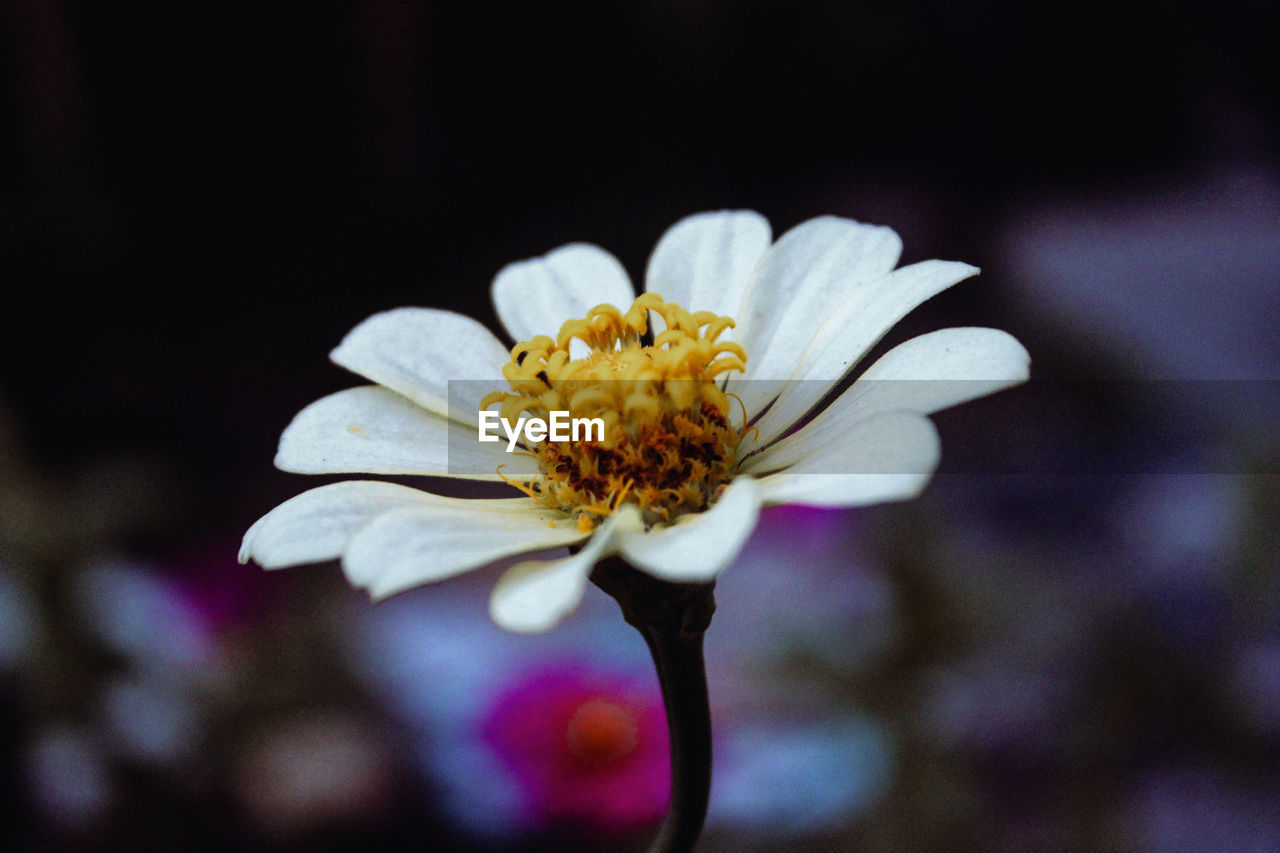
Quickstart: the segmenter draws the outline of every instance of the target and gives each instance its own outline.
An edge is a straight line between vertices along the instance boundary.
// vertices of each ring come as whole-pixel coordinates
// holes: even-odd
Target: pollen
[[[498,404],[500,416],[515,424],[521,417],[548,418],[551,411],[568,411],[573,418],[597,418],[604,422],[603,435],[565,441],[542,440],[525,448],[538,461],[539,475],[522,487],[531,497],[576,519],[579,530],[587,532],[626,502],[638,506],[646,525],[669,522],[684,514],[705,510],[717,497],[732,474],[746,422],[732,425],[730,399],[716,379],[728,371],[745,369],[746,353],[738,343],[717,340],[735,321],[706,311],[693,313],[650,292],[639,297],[626,312],[606,303],[592,308],[584,318],[567,321],[554,338],[544,335],[516,344],[502,372],[511,390],[490,392],[481,402],[482,410]],[[650,313],[662,318],[664,329],[652,334],[649,322]]]

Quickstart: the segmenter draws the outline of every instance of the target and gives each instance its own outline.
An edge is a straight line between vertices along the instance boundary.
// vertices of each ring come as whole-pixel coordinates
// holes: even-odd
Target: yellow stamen
[[[749,419],[744,402],[739,395],[732,393],[727,393],[726,396],[734,400],[739,404],[742,414],[742,427],[739,432],[740,438],[743,437],[750,431],[746,425]]]
[[[537,501],[554,509],[555,505],[549,502],[546,497],[540,494],[533,488],[525,484],[508,477],[501,472],[501,468],[506,467],[505,465],[499,465],[495,472],[504,482],[520,490],[530,497]]]
[[[528,486],[507,480],[530,496],[577,519],[578,529],[587,532],[626,502],[638,505],[647,524],[669,521],[685,513],[705,510],[732,474],[747,418],[744,406],[741,430],[729,425],[729,397],[717,385],[714,377],[745,366],[746,353],[740,344],[717,340],[735,321],[707,311],[691,312],[652,293],[645,293],[625,311],[607,303],[592,307],[583,318],[565,322],[553,338],[545,334],[517,344],[502,372],[511,389],[485,395],[482,408],[498,404],[500,415],[514,423],[520,415],[547,419],[551,411],[566,411],[571,418],[598,418],[606,425],[602,438],[531,443],[528,454],[538,459],[540,473]],[[666,328],[647,345],[642,345],[650,310],[663,318]],[[572,359],[569,349],[575,338],[591,350],[585,358]]]

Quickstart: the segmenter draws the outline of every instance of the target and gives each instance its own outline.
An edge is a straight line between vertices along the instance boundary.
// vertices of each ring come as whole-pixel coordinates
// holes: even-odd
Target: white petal
[[[771,230],[767,219],[752,211],[720,211],[689,216],[668,229],[659,241],[648,263],[645,289],[694,312],[706,310],[736,318],[752,273],[770,245]],[[721,336],[723,340],[733,339],[734,329]]]
[[[341,558],[344,571],[352,585],[367,589],[374,598],[380,599],[414,587],[448,578],[506,556],[571,544],[585,539],[573,520],[528,498],[493,500],[469,500],[433,496],[430,504],[403,508],[380,515],[352,537]]]
[[[603,523],[579,552],[564,559],[549,561],[534,561],[517,564],[502,575],[492,591],[490,606],[491,619],[506,630],[523,633],[541,633],[553,627],[581,601],[589,573],[599,559],[614,550],[616,536],[619,532],[639,529],[643,526],[633,505],[625,504]]]
[[[886,353],[861,375],[850,390],[859,395],[859,385],[866,390],[856,399],[857,411],[861,417],[874,412],[904,409],[929,414],[984,396],[1026,381],[1029,377],[1030,355],[1012,335],[1000,330],[972,327],[943,329],[908,340]]]
[[[831,473],[913,473],[924,469],[913,467],[917,458],[909,454],[903,458],[893,455],[901,447],[892,430],[901,425],[914,437],[919,437],[919,430],[927,430],[928,434],[937,436],[933,425],[922,414],[906,411],[863,413],[857,407],[857,395],[852,387],[816,419],[765,450],[743,461],[741,471],[754,475],[800,466],[805,470],[825,470]],[[913,447],[908,443],[901,446],[909,450]]]
[[[377,516],[395,509],[419,504],[431,498],[426,493],[402,485],[373,481],[347,481],[322,486],[303,493],[279,505],[257,521],[245,534],[239,554],[239,562],[244,563],[251,559],[268,569],[335,559],[340,556],[351,536]]]
[[[791,504],[818,507],[855,507],[909,500],[918,496],[928,483],[932,474],[800,474],[780,473],[764,478],[762,489],[764,504],[768,506]]]
[[[601,248],[588,244],[568,244],[542,257],[510,264],[499,272],[492,285],[492,298],[499,319],[517,343],[541,334],[555,338],[564,322],[585,316],[588,309],[609,302],[625,312],[636,298],[625,270],[616,258]]]
[[[901,241],[893,230],[834,217],[823,217],[805,222],[788,231],[760,260],[737,316],[742,330],[737,338],[749,355],[743,379],[784,379],[791,376],[816,331],[839,304],[870,282],[879,279],[892,270],[900,255]],[[736,390],[748,404],[748,411],[759,411],[773,394],[765,394],[766,383],[745,382],[743,391]],[[731,388],[740,381],[736,376],[730,379]]]
[[[859,289],[829,312],[828,317],[793,364],[789,382],[781,385],[777,402],[757,424],[761,441],[766,442],[784,432],[824,396],[833,384],[852,368],[899,320],[921,303],[956,283],[978,273],[978,269],[964,263],[930,260],[902,268]],[[747,403],[759,406],[758,394]],[[746,388],[748,392],[769,390]]]
[[[492,379],[495,390],[507,387],[500,369],[510,358],[509,350],[483,325],[470,317],[443,310],[423,308],[400,308],[373,315],[356,326],[329,356],[334,362],[407,397],[426,409],[448,417],[469,419],[478,408],[478,400],[466,400],[461,412],[456,400],[452,414],[449,405],[449,381]],[[471,382],[479,388],[485,383]]]
[[[816,506],[857,506],[915,497],[927,483],[940,458],[939,440],[933,424],[925,416],[908,412],[889,412],[852,424],[847,430],[805,435],[799,432],[787,439],[791,443],[759,470],[765,470],[794,455],[800,459],[782,471],[759,478],[759,483],[765,506],[788,503]]]
[[[744,471],[775,470],[801,459],[807,447],[825,444],[855,422],[892,410],[905,410],[928,414],[1025,382],[1029,375],[1029,354],[1015,338],[1000,330],[977,328],[955,328],[936,331],[904,342],[880,358],[841,395],[801,429],[745,461]]]
[[[323,398],[304,408],[283,432],[274,464],[283,470],[307,474],[352,473],[436,475],[498,480],[496,470],[500,465],[508,479],[526,480],[536,473],[536,463],[526,457],[505,453],[503,442],[479,443],[477,425],[466,426],[425,410],[404,397],[379,386],[364,386],[341,391]]]
[[[761,504],[761,494],[751,477],[739,477],[733,481],[715,504],[707,512],[685,515],[674,524],[646,532],[627,532],[619,535],[619,548],[622,555],[635,566],[658,578],[674,582],[704,582],[712,579],[732,562],[755,527]]]

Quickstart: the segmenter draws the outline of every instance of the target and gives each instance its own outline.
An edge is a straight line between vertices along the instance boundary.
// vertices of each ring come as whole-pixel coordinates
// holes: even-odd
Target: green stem
[[[641,632],[650,650],[660,682],[668,723],[671,758],[671,798],[666,820],[649,853],[687,853],[692,850],[701,832],[709,800],[712,764],[711,722],[703,656],[703,637],[714,612],[714,584],[677,584],[657,579],[614,557],[601,561],[592,572],[591,580],[619,603],[626,621]]]

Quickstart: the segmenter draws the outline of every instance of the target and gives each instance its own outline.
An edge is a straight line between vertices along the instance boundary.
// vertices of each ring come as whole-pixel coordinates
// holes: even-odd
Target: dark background
[[[364,315],[400,304],[452,307],[493,322],[486,286],[500,266],[573,240],[593,241],[614,251],[636,276],[661,230],[690,211],[728,207],[758,208],[781,230],[817,214],[832,213],[891,225],[904,235],[907,261],[945,256],[987,268],[988,280],[937,300],[962,321],[1000,325],[991,308],[1011,285],[998,266],[999,228],[1024,201],[1090,191],[1104,193],[1210,171],[1225,161],[1272,162],[1276,152],[1274,61],[1268,46],[1275,16],[1264,3],[1083,4],[1052,11],[1011,3],[681,3],[565,4],[498,10],[467,4],[316,4],[305,14],[255,6],[149,11],[81,3],[6,3],[3,249],[10,332],[3,336],[3,388],[27,440],[50,465],[72,464],[117,447],[171,452],[206,486],[195,515],[224,514],[270,452],[274,433],[299,407],[342,381],[320,358]]]
[[[354,383],[324,357],[367,314],[403,304],[454,308],[495,325],[487,285],[502,265],[577,240],[608,247],[638,279],[652,244],[677,218],[699,210],[744,207],[764,212],[778,233],[814,215],[835,214],[893,226],[905,239],[904,263],[938,256],[980,265],[984,275],[935,299],[902,324],[893,340],[945,324],[1006,327],[1029,347],[1036,377],[1185,379],[1159,358],[1166,331],[1185,352],[1211,345],[1238,315],[1216,314],[1224,302],[1242,305],[1270,338],[1245,337],[1234,350],[1276,355],[1277,168],[1276,7],[1261,0],[1203,3],[657,2],[528,4],[350,3],[141,6],[7,0],[0,4],[0,414],[4,414],[4,562],[20,577],[47,632],[4,679],[6,787],[21,810],[12,830],[20,845],[42,849],[47,832],[88,847],[100,826],[128,841],[172,841],[160,825],[199,826],[208,841],[288,846],[320,835],[261,836],[222,782],[159,797],[164,773],[113,760],[114,799],[85,824],[41,810],[25,755],[49,718],[90,719],[92,702],[72,685],[121,665],[76,631],[67,580],[102,552],[161,562],[177,577],[193,551],[224,562],[242,588],[265,578],[228,560],[242,531],[271,506],[312,483],[270,468],[278,432],[306,402]],[[1130,534],[1132,482],[941,480],[922,506],[850,514],[902,595],[900,645],[867,680],[906,757],[927,755],[954,770],[945,785],[904,757],[887,798],[840,819],[810,849],[957,849],[1272,849],[1254,807],[1276,790],[1275,582],[1273,477],[1235,486],[1235,534],[1195,546],[1229,569],[1176,590],[1140,628],[1124,629],[1171,580],[1131,581],[1113,570],[1145,559]],[[1081,714],[1105,705],[1114,718],[1036,757],[956,744],[917,748],[917,732],[896,716],[915,676],[982,644],[983,587],[961,596],[928,570],[904,573],[903,531],[942,511],[958,554],[993,546],[1026,586],[1068,564],[1076,591],[1107,585],[1108,606],[1082,605],[1088,687],[1062,700]],[[1161,445],[1148,417],[1102,384],[1082,396],[1061,393],[1036,407],[940,417],[946,449],[1031,431],[1053,435],[1076,416],[1124,447]],[[1186,760],[1193,780],[1152,813],[1223,813],[1203,827],[1167,831],[1087,793],[1091,777],[1126,792],[1151,765],[1179,780]],[[1261,651],[1261,735],[1208,700],[1239,643]],[[1276,471],[1268,410],[1228,426],[1227,462],[1189,474]],[[263,622],[314,619],[320,593],[271,575],[266,618],[256,604],[232,619],[270,639]],[[346,833],[391,844],[401,830],[444,832],[450,822],[402,791],[403,804]],[[1091,323],[1091,294],[1119,290],[1133,297],[1108,326]],[[1067,257],[1085,295],[1056,298],[1055,259]],[[1186,306],[1154,332],[1136,318],[1154,304]],[[1000,579],[1011,612],[1029,613],[1037,596]],[[1276,379],[1230,362],[1205,379]],[[1193,487],[1187,518],[1226,511]],[[944,821],[919,805],[931,790],[956,804]],[[1136,246],[1119,269],[1094,247]],[[1186,285],[1144,291],[1143,269]],[[1061,438],[1057,471],[1071,472],[1073,439]],[[718,830],[725,850],[745,846],[730,822]],[[1106,535],[1087,558],[1072,548],[1101,529]],[[1116,767],[1075,760],[1119,749]],[[1249,616],[1218,602],[1263,598]],[[341,597],[336,570],[313,584]],[[1184,224],[1209,242],[1182,240]],[[1027,779],[1052,780],[1028,795]]]

